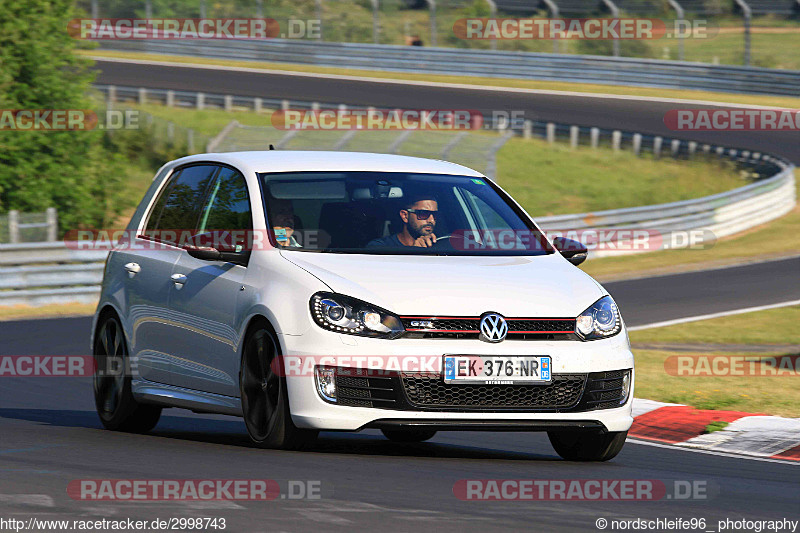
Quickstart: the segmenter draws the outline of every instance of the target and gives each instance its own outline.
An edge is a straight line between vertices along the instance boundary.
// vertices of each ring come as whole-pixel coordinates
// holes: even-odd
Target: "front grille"
[[[351,369],[339,369],[336,376],[337,404],[346,406],[369,407],[397,408],[398,401],[397,396],[396,376],[373,376],[363,370]]]
[[[581,374],[553,374],[551,383],[544,385],[501,385],[445,384],[440,374],[405,374],[344,368],[339,368],[336,375],[337,404],[342,406],[380,408],[410,411],[432,410],[481,411],[493,411],[516,410],[528,412],[580,412],[620,407],[623,377],[631,370],[622,370]]]
[[[413,406],[427,408],[434,407],[457,408],[467,409],[471,408],[480,409],[507,408],[544,410],[553,409],[566,409],[577,404],[581,397],[586,377],[582,375],[555,374],[551,383],[546,385],[485,385],[445,384],[440,375],[417,374],[401,376],[407,398]]]
[[[585,410],[604,409],[620,407],[620,402],[623,392],[622,386],[624,376],[630,372],[630,370],[619,370],[617,371],[598,372],[589,374],[586,390],[582,399],[581,405]]]
[[[401,317],[403,325],[411,337],[465,339],[473,339],[479,337],[480,327],[480,317]],[[571,338],[575,330],[575,318],[507,318],[508,330],[508,339],[527,340],[545,339],[550,340]],[[418,322],[429,322],[431,326],[421,326]]]

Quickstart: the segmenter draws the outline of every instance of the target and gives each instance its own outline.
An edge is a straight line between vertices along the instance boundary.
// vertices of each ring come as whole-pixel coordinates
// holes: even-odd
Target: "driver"
[[[399,212],[404,227],[400,233],[372,240],[368,243],[366,247],[399,247],[404,246],[431,247],[436,243],[437,239],[434,231],[438,214],[438,203],[433,195],[419,195],[412,198]]]

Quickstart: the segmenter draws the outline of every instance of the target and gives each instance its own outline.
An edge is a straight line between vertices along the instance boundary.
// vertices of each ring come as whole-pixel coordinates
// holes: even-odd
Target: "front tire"
[[[602,432],[570,431],[568,432],[548,432],[548,437],[555,450],[563,459],[571,461],[607,461],[615,457],[624,446],[628,431],[620,432]]]
[[[240,390],[243,415],[249,436],[254,443],[263,448],[284,449],[300,449],[316,438],[318,431],[297,428],[292,421],[289,406],[286,379],[282,373],[283,366],[278,342],[273,332],[264,325],[259,325],[247,338],[243,353],[240,374]]]
[[[158,422],[162,409],[156,406],[139,404],[134,398],[132,392],[130,367],[127,348],[121,324],[116,315],[110,315],[102,321],[95,338],[93,351],[95,362],[95,371],[93,382],[96,410],[104,427],[110,430],[141,433],[147,432],[154,428]]]
[[[432,438],[437,433],[435,430],[425,429],[382,429],[381,431],[385,437],[394,442],[403,443],[416,443],[426,441]]]

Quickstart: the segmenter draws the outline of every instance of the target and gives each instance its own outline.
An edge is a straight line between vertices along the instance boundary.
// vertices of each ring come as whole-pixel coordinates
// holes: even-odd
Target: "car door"
[[[207,164],[180,168],[174,172],[154,203],[134,241],[123,264],[126,273],[127,313],[131,333],[130,344],[131,362],[139,377],[149,381],[174,385],[178,384],[169,348],[174,342],[175,331],[171,324],[174,319],[169,308],[169,298],[173,283],[170,277],[174,266],[183,251],[178,245],[183,228],[195,228],[206,191],[218,169]]]
[[[171,343],[170,349],[182,386],[196,390],[229,396],[238,396],[239,386],[238,326],[237,301],[245,281],[246,267],[232,262],[199,260],[183,251],[174,266],[172,277],[178,280],[171,289],[170,305],[175,321],[173,325],[179,333],[180,342]],[[219,236],[234,232],[240,238],[237,242],[246,251],[248,247],[241,239],[252,236],[252,215],[246,181],[241,173],[231,167],[221,167],[218,176],[210,188],[201,211],[196,233]]]

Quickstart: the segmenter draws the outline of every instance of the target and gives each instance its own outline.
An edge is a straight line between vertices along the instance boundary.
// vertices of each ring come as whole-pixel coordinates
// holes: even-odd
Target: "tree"
[[[121,192],[120,159],[107,153],[103,147],[104,132],[98,129],[72,131],[0,130],[0,211],[15,209],[32,212],[57,207],[62,231],[79,227],[101,227],[119,207],[117,199]],[[78,16],[70,0],[0,0],[0,110],[88,110],[93,107],[88,93],[95,74],[90,70],[91,62],[75,54],[76,42],[67,33],[67,22]]]

